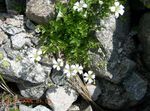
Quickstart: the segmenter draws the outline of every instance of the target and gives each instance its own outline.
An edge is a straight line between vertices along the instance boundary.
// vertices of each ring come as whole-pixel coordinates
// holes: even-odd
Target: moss
[[[105,61],[101,61],[96,65],[100,68],[105,68],[107,65],[107,61],[103,60]]]
[[[3,60],[2,62],[2,66],[5,68],[9,68],[10,66],[10,62],[6,60]]]
[[[1,61],[4,57],[4,56],[3,52],[0,52],[0,59]]]
[[[19,55],[17,56],[16,57],[16,62],[18,62],[22,60],[23,58]]]

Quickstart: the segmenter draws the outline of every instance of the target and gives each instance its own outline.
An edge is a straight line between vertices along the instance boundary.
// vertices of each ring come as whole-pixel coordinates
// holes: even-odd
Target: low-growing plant
[[[64,4],[57,0],[55,5],[56,9],[57,16],[50,20],[48,24],[40,26],[41,31],[42,35],[41,38],[41,42],[44,47],[44,52],[49,53],[49,52],[57,55],[58,54],[63,54],[65,59],[69,62],[72,63],[77,63],[85,65],[89,65],[88,64],[90,60],[88,53],[90,49],[96,48],[101,46],[100,42],[96,42],[98,41],[94,35],[94,31],[101,28],[101,25],[96,25],[99,20],[102,19],[111,13],[110,6],[114,6],[115,0],[101,0],[103,1],[97,0],[79,0],[81,1],[75,0],[69,0],[68,3]],[[119,14],[120,12],[116,13]]]

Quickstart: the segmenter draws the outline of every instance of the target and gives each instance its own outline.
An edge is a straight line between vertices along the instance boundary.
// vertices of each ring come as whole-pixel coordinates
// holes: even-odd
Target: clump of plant
[[[97,47],[101,44],[99,44],[94,36],[94,31],[98,29],[100,29],[101,25],[97,26],[96,23],[99,20],[107,16],[111,11],[114,12],[118,9],[119,4],[117,4],[113,7],[111,9],[111,7],[115,2],[115,0],[102,0],[104,1],[96,0],[69,0],[67,4],[63,4],[58,0],[56,2],[56,8],[57,16],[50,20],[49,23],[40,27],[42,33],[41,40],[41,41],[44,46],[45,52],[47,53],[51,52],[49,53],[60,54],[58,53],[64,54],[65,59],[69,62],[72,63],[80,63],[84,65],[88,65],[89,61],[90,61],[88,53],[89,50]],[[119,16],[119,11],[118,13],[114,13],[118,16]],[[121,14],[123,14],[123,12],[120,13]],[[116,9],[114,8],[117,7]]]
[[[124,9],[123,5],[119,2],[115,0],[69,0],[68,3],[64,4],[57,0],[56,3],[56,8],[57,16],[50,20],[48,24],[40,26],[41,34],[41,41],[43,48],[43,53],[47,54],[48,53],[53,53],[56,57],[57,58],[53,58],[52,62],[53,64],[53,68],[57,70],[62,70],[63,72],[66,76],[69,82],[84,99],[90,102],[94,105],[99,108],[99,111],[103,111],[103,109],[96,105],[94,101],[92,99],[86,87],[85,83],[90,84],[95,83],[95,77],[94,72],[90,70],[86,72],[83,67],[88,66],[89,64],[90,58],[88,54],[88,51],[94,48],[101,47],[100,41],[99,43],[94,35],[94,32],[101,29],[101,24],[97,25],[97,22],[101,19],[102,19],[111,13],[114,13],[115,17],[117,18],[124,13]],[[83,80],[79,77],[83,77],[84,82]]]

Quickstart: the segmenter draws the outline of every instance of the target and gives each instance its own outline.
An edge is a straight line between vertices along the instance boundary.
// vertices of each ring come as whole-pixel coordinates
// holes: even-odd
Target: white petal
[[[57,66],[58,65],[53,65],[54,70]]]
[[[118,2],[116,2],[114,3],[116,7],[120,5],[120,3]]]
[[[115,12],[116,10],[117,9],[113,6],[111,7],[110,8],[111,12]]]
[[[92,71],[88,71],[88,75],[89,73],[90,75],[94,72]]]
[[[84,72],[81,70],[79,70],[79,74],[82,74]]]
[[[122,16],[124,14],[124,10],[119,10],[119,12]]]
[[[87,8],[87,4],[84,3],[83,6],[83,8]]]
[[[77,6],[73,6],[73,9],[76,10],[79,8]]]
[[[63,64],[63,60],[60,64],[61,67],[63,67],[64,63]]]
[[[88,79],[88,83],[90,84],[94,81],[92,79]]]
[[[93,79],[95,79],[95,75],[94,74],[90,77]]]
[[[41,57],[39,55],[36,59],[36,61],[40,61],[41,59]]]
[[[60,67],[58,65],[57,68],[58,72],[60,69]]]
[[[38,50],[37,54],[40,55],[42,54],[42,50]]]
[[[124,9],[124,6],[122,5],[119,6],[120,9]]]
[[[52,60],[53,64],[57,64],[57,61],[54,59]]]
[[[88,78],[84,77],[86,78],[83,78],[86,83],[88,80]]]
[[[79,6],[79,2],[77,2],[73,5],[75,6]]]
[[[69,69],[70,68],[69,64],[66,64],[65,67],[65,69]]]
[[[117,11],[115,14],[116,19],[117,18],[119,17],[119,13]]]
[[[87,77],[89,75],[86,73],[85,72],[83,76]]]
[[[69,79],[71,75],[70,74],[70,73],[67,73],[66,75]]]

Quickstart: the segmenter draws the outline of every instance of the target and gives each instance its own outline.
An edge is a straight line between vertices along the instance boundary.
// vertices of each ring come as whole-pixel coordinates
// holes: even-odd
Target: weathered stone
[[[107,108],[116,110],[120,109],[126,105],[127,99],[126,95],[124,91],[120,86],[112,84],[111,83],[107,81],[101,80],[102,81],[98,81],[100,82],[100,86],[102,91],[102,94],[101,94],[96,102],[98,103],[96,104],[102,105],[102,106]]]
[[[1,45],[7,41],[8,37],[3,31],[0,31],[0,45]]]
[[[35,30],[35,25],[28,19],[26,22],[26,24],[27,28],[31,30]]]
[[[26,37],[28,37],[29,36],[25,33],[21,33],[17,34],[13,36],[11,36],[12,47],[15,49],[20,49],[28,42],[30,42],[30,39]]]
[[[47,93],[46,91],[46,96],[48,103],[53,109],[55,111],[67,111],[74,101],[76,101],[77,97],[77,93],[72,89],[68,87],[56,87],[48,89]]]
[[[142,99],[146,93],[147,89],[147,82],[140,77],[140,76],[135,73],[133,73],[133,74],[126,79],[125,79],[123,83],[126,90],[128,94],[130,100],[133,101],[137,102],[138,101]]]
[[[45,106],[39,105],[33,108],[31,107],[26,106],[21,104],[20,106],[19,104],[19,111],[52,111],[46,107]]]
[[[21,85],[19,82],[18,87],[22,96],[24,97],[38,99],[43,96],[44,93],[47,87],[46,84],[33,84],[25,82],[24,81]]]
[[[65,84],[67,81],[65,75],[64,76],[63,71],[58,71],[54,69],[52,73],[51,74],[51,80],[55,83],[53,84],[60,85],[65,85]]]
[[[97,86],[93,85],[87,85],[87,88],[91,96],[94,101],[98,99],[98,97],[101,93],[101,90],[97,84]]]
[[[142,52],[143,56],[142,54],[143,57],[142,57],[145,64],[148,69],[150,70],[150,21],[149,23],[150,17],[150,13],[145,13],[147,14],[144,14],[140,21],[139,30],[139,34],[138,34],[142,47],[143,54]]]
[[[52,0],[30,0],[27,2],[26,9],[26,14],[29,19],[35,22],[40,24],[47,23],[48,23],[49,19],[51,19],[54,15],[54,9],[55,11],[54,6],[54,1]]]

